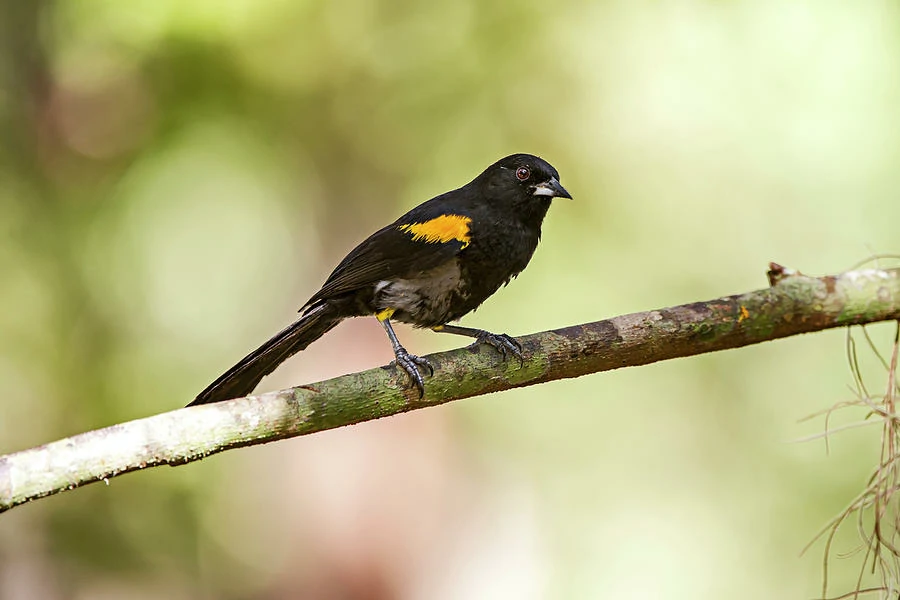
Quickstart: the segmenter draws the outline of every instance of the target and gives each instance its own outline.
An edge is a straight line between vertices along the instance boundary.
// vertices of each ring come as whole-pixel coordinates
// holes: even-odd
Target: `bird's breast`
[[[393,319],[422,327],[433,327],[457,319],[470,310],[465,309],[469,296],[468,282],[464,280],[458,260],[454,259],[442,265],[411,277],[401,278],[379,281],[374,288],[374,304],[377,310],[394,309]]]
[[[519,225],[500,222],[491,227],[486,227],[473,231],[472,242],[460,255],[460,263],[465,277],[475,282],[482,281],[488,287],[495,286],[491,292],[523,270],[530,260],[537,246],[540,235],[540,230]]]
[[[434,268],[411,276],[381,280],[374,285],[373,304],[376,312],[387,309],[393,309],[393,319],[422,327],[432,327],[456,320],[475,309],[502,286],[526,267],[537,246],[540,232],[510,224],[488,223],[489,227],[473,228],[471,240],[453,259]]]

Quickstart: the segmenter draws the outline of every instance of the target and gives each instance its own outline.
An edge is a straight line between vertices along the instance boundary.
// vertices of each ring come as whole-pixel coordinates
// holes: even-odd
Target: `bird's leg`
[[[434,375],[434,369],[428,360],[409,353],[400,343],[390,323],[389,318],[393,313],[393,310],[388,309],[375,315],[387,334],[391,343],[395,357],[395,363],[405,371],[419,392],[419,399],[424,398],[424,381],[419,368],[420,366],[428,369],[430,375]]]
[[[484,330],[452,325],[444,325],[431,328],[437,332],[450,333],[475,338],[477,343],[483,343],[491,346],[497,350],[502,356],[505,361],[510,353],[517,358],[521,366],[524,362],[521,344],[514,338],[506,334],[495,334]]]

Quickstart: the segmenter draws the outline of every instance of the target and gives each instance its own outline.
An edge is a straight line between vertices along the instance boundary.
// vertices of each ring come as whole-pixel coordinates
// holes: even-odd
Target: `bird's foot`
[[[524,364],[524,358],[522,352],[522,346],[516,339],[506,334],[494,334],[483,330],[476,339],[476,344],[481,343],[486,344],[494,348],[500,353],[504,360],[507,360],[510,354],[514,356],[519,361],[520,367]]]
[[[418,367],[425,367],[429,372],[429,376],[433,376],[434,372],[434,368],[427,359],[411,354],[401,346],[395,353],[395,364],[404,370],[407,374],[411,383],[415,386],[419,393],[420,401],[424,396],[424,381],[421,373]]]

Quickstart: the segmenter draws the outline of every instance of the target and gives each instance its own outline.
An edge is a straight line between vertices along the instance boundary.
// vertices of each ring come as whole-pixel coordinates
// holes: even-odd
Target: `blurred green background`
[[[130,0],[0,0],[0,454],[182,406],[219,373],[286,324],[343,255],[368,233],[433,195],[464,184],[497,158],[516,151],[540,154],[556,166],[575,201],[556,201],[545,223],[542,245],[526,272],[462,323],[517,335],[763,287],[770,259],[812,274],[839,272],[873,252],[900,251],[900,10],[895,2],[771,1],[414,3],[400,0]],[[811,598],[820,594],[822,548],[797,556],[819,528],[852,499],[879,458],[876,428],[843,433],[826,456],[823,443],[791,443],[824,428],[821,420],[798,424],[798,419],[851,397],[843,331],[518,390],[300,439],[235,451],[177,469],[155,469],[32,503],[0,516],[0,598],[100,599]],[[373,318],[345,323],[264,381],[261,390],[276,389],[388,363],[391,349]],[[400,328],[409,350],[422,354],[459,345],[460,340]],[[852,589],[858,556],[833,562],[833,593]],[[870,368],[871,386],[883,390],[884,373]],[[883,344],[893,330],[873,328]],[[840,548],[853,549],[852,531]]]

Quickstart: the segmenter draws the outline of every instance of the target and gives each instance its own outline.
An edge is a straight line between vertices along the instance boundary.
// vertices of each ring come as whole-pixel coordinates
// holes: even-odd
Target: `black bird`
[[[398,366],[404,370],[423,397],[424,385],[419,366],[434,372],[428,361],[407,352],[397,339],[390,322],[394,320],[437,331],[468,336],[497,349],[505,359],[509,353],[521,359],[521,345],[510,336],[448,324],[470,312],[525,268],[539,243],[542,222],[554,197],[572,198],[559,181],[558,171],[540,157],[517,153],[497,161],[467,185],[428,200],[364,240],[342,260],[318,292],[300,309],[301,317],[232,367],[200,393],[189,406],[216,402],[247,395],[282,362],[303,349],[348,317],[375,315],[390,339]]]

